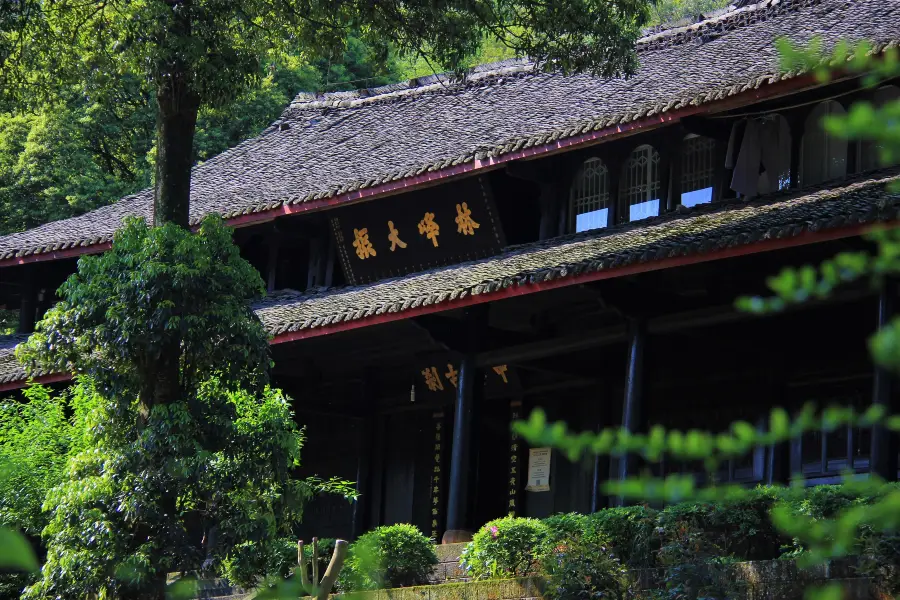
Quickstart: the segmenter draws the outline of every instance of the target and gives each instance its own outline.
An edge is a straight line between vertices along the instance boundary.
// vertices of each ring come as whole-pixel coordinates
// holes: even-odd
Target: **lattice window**
[[[864,140],[859,143],[858,171],[865,171],[870,170],[889,165],[884,165],[881,157],[882,151],[881,144],[874,141]],[[872,104],[877,108],[882,108],[886,103],[900,101],[900,88],[893,85],[880,87],[875,93]],[[891,161],[896,163],[896,160]]]
[[[847,171],[847,140],[834,137],[825,131],[822,121],[826,116],[846,113],[841,105],[833,101],[820,103],[807,118],[805,126],[805,133],[801,150],[801,160],[800,183],[804,186],[814,185],[828,180],[845,176]]]
[[[609,176],[607,166],[599,158],[589,158],[584,164],[571,189],[571,229],[577,232],[609,226]]]
[[[633,151],[623,167],[623,176],[621,186],[621,195],[629,211],[629,221],[633,221],[659,215],[660,184],[659,165],[660,159],[659,154],[652,146],[642,145]]]
[[[697,136],[690,136],[684,140],[682,147],[681,203],[689,207],[712,201],[714,180],[714,157],[715,143],[713,139]]]

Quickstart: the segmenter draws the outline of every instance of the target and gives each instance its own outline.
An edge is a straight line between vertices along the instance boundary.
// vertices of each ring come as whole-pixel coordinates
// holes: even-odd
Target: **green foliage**
[[[89,399],[76,388],[66,393],[55,395],[42,386],[33,386],[24,390],[24,399],[10,399],[0,404],[0,477],[0,524],[10,536],[13,530],[25,533],[36,546],[49,517],[41,509],[48,491],[63,481],[67,458],[84,447],[84,419],[90,408]],[[18,598],[23,588],[34,580],[33,573],[0,571],[0,598]],[[22,548],[10,545],[10,549],[16,549],[15,555],[35,557],[31,545],[26,542],[27,553],[22,555]]]
[[[28,590],[28,597],[81,598],[87,596],[160,596],[168,572],[220,572],[226,564],[245,582],[275,569],[278,545],[300,519],[305,501],[320,490],[352,496],[348,482],[313,478],[298,480],[290,475],[298,467],[303,437],[294,420],[287,397],[265,385],[268,362],[267,336],[248,303],[263,292],[258,273],[241,257],[221,221],[210,218],[193,234],[172,225],[152,229],[133,219],[117,234],[112,250],[100,256],[80,259],[78,272],[61,287],[62,301],[49,312],[20,354],[31,363],[84,373],[73,396],[90,409],[78,412],[79,435],[71,445],[63,476],[42,498],[49,521],[43,531],[48,553],[40,580]]]
[[[186,78],[178,82],[209,105],[225,103],[260,79],[260,66],[270,54],[298,46],[310,55],[333,57],[347,48],[347,39],[356,32],[379,57],[386,58],[390,45],[403,55],[424,55],[445,68],[454,69],[476,52],[485,36],[493,35],[518,53],[568,69],[594,69],[608,74],[635,67],[632,45],[648,15],[646,2],[635,0],[581,0],[563,5],[537,6],[527,3],[457,2],[437,10],[427,2],[395,4],[346,3],[338,11],[328,2],[310,2],[300,11],[277,3],[245,1],[227,9],[211,2],[196,2],[180,12],[167,3],[152,1],[137,6],[124,2],[57,2],[38,11],[31,0],[19,4],[18,18],[0,39],[0,56],[7,57],[0,86],[11,98],[21,100],[23,95],[53,94],[60,81],[78,81],[93,89],[115,89],[122,74],[138,72],[160,89],[175,72]]]
[[[215,378],[203,384],[190,402],[154,406],[144,427],[124,437],[116,424],[124,424],[116,404],[82,381],[83,393],[92,393],[95,406],[87,420],[90,444],[68,461],[68,477],[48,493],[45,506],[50,512],[50,523],[43,532],[49,549],[41,580],[29,590],[29,597],[79,598],[101,590],[111,596],[153,591],[168,572],[213,569],[222,559],[233,565],[245,542],[253,542],[262,556],[270,556],[279,539],[302,515],[303,504],[316,490],[306,482],[289,478],[288,472],[297,466],[303,438],[293,420],[286,397],[267,387],[259,396],[230,388]],[[264,574],[268,565],[260,558],[258,574]]]
[[[222,573],[232,584],[244,589],[253,589],[259,586],[267,587],[291,576],[297,565],[297,542],[291,537],[281,537],[273,541],[261,543],[254,541],[243,541],[235,545],[231,552],[222,562]]]
[[[601,599],[624,600],[633,596],[631,588],[632,584],[628,571],[613,554],[613,549],[609,541],[595,531],[588,529],[580,531],[567,531],[565,538],[542,554],[540,561],[541,570],[547,580],[545,595],[551,600],[597,600]],[[564,522],[558,519],[550,527],[575,524],[576,520],[568,517]]]
[[[589,516],[591,524],[610,540],[616,554],[625,564],[632,568],[647,568],[653,566],[660,537],[656,534],[658,511],[645,506],[607,508]]]
[[[860,559],[858,570],[860,574],[870,578],[875,592],[884,598],[896,598],[900,593],[900,535],[896,532],[866,532],[860,541]]]
[[[364,534],[350,546],[349,553],[340,577],[339,585],[343,591],[356,591],[403,587],[427,583],[427,578],[438,561],[432,542],[413,525],[399,524],[379,527]]]
[[[460,564],[469,576],[475,578],[498,578],[521,577],[534,572],[538,563],[542,546],[548,534],[547,525],[536,519],[516,517],[505,517],[486,523],[475,535],[472,541],[461,554]]]
[[[700,16],[733,4],[733,0],[654,0],[651,9],[651,24],[665,26],[686,18],[694,19]]]
[[[58,290],[62,300],[48,312],[29,341],[16,352],[26,365],[41,365],[53,372],[75,372],[88,374],[110,399],[120,402],[117,410],[123,414],[137,397],[148,409],[156,399],[147,385],[164,376],[163,367],[174,362],[178,365],[178,388],[189,397],[214,372],[234,385],[252,385],[258,389],[264,384],[269,361],[267,335],[249,304],[265,292],[259,273],[239,255],[239,250],[231,241],[231,230],[223,226],[220,219],[208,217],[195,235],[171,225],[149,229],[141,220],[131,219],[116,235],[113,249],[101,255],[79,259],[78,271]],[[120,432],[123,437],[133,434],[136,421]]]

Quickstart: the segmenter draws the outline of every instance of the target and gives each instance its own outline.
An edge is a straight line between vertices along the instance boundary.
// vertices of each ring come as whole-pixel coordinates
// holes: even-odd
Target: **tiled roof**
[[[437,76],[378,89],[313,97],[301,94],[272,126],[259,135],[195,168],[192,181],[192,221],[213,212],[232,217],[345,194],[490,157],[498,157],[682,108],[702,105],[793,76],[779,73],[775,40],[783,34],[800,42],[818,35],[828,40],[869,38],[879,49],[899,39],[900,0],[767,0],[703,22],[646,37],[637,44],[641,66],[634,78],[605,80],[587,75],[568,76],[536,72],[528,62],[512,61],[475,70],[463,83]],[[123,215],[149,215],[153,191],[147,190],[86,215],[49,224],[24,232],[0,237],[0,260],[110,241]]]
[[[16,346],[27,339],[28,335],[6,335],[0,337],[0,384],[19,381],[25,378],[25,372],[14,356],[14,351]]]
[[[642,263],[701,254],[748,245],[765,240],[789,238],[803,234],[900,219],[900,194],[887,191],[886,183],[900,181],[900,174],[892,172],[888,175],[858,177],[837,186],[791,194],[783,193],[749,202],[735,201],[704,205],[610,230],[598,230],[511,248],[498,256],[362,286],[345,288],[318,294],[283,292],[260,303],[255,309],[270,334],[274,336],[428,306],[518,286],[595,273]]]
[[[475,295],[484,295],[518,286],[559,280],[672,258],[694,256],[769,240],[787,239],[798,235],[900,220],[900,194],[886,190],[887,184],[900,182],[900,169],[857,177],[838,184],[800,192],[785,192],[748,202],[736,200],[684,209],[658,218],[608,230],[597,230],[507,249],[499,256],[361,286],[341,288],[318,293],[278,292],[254,307],[270,335],[275,336],[360,320],[371,316],[408,311],[419,307],[443,304],[453,309],[452,301]],[[25,376],[11,352],[22,337],[0,338],[0,384],[21,380]]]

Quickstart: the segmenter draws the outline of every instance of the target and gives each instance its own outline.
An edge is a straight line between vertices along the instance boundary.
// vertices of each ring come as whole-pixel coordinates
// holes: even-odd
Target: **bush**
[[[506,517],[489,522],[475,534],[472,542],[462,551],[460,564],[471,578],[506,578],[523,576],[534,572],[538,562],[541,549],[546,540],[548,529],[544,523],[536,519],[515,517]]]
[[[614,555],[609,540],[599,534],[588,529],[574,532],[541,556],[540,566],[547,579],[545,594],[549,600],[591,600],[606,599],[617,600],[632,596],[631,581],[627,570]],[[563,519],[557,518],[554,524],[567,526],[576,524],[577,520],[568,515],[562,515]]]
[[[297,550],[296,541],[290,538],[279,538],[267,543],[258,543],[250,541],[237,544],[222,562],[222,573],[232,585],[245,589],[251,589],[279,581],[291,575],[297,564]],[[260,573],[265,573],[261,578]]]
[[[355,591],[402,587],[427,583],[427,579],[438,560],[431,540],[425,536],[414,526],[405,524],[380,527],[363,535],[350,546],[348,556],[341,574],[339,586],[342,591]]]
[[[858,570],[860,574],[869,578],[875,591],[883,598],[895,598],[900,596],[900,534],[894,532],[886,533],[867,531],[861,538],[861,549]]]
[[[659,511],[643,506],[611,508],[589,515],[590,526],[607,537],[617,556],[623,563],[631,568],[650,568],[656,565],[656,554],[660,546],[660,536],[656,533]]]
[[[720,556],[729,556],[745,560],[763,560],[777,558],[783,545],[790,541],[781,535],[773,524],[769,513],[775,502],[775,496],[764,491],[756,491],[745,497],[714,503],[686,503],[670,506],[659,513],[658,525],[667,539],[665,543],[687,531],[710,553],[714,552]]]

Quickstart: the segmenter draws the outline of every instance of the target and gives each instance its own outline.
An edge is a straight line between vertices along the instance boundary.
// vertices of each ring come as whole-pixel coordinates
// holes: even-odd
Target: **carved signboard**
[[[348,284],[358,284],[497,254],[504,245],[502,231],[487,179],[483,177],[473,177],[453,183],[399,195],[342,209],[329,221]]]
[[[416,372],[415,383],[415,398],[424,400],[437,399],[444,396],[449,398],[455,396],[458,384],[460,361],[457,356],[437,356],[420,362]],[[514,367],[504,364],[483,368],[483,385],[484,393],[486,398],[515,396],[521,392],[521,382]]]

